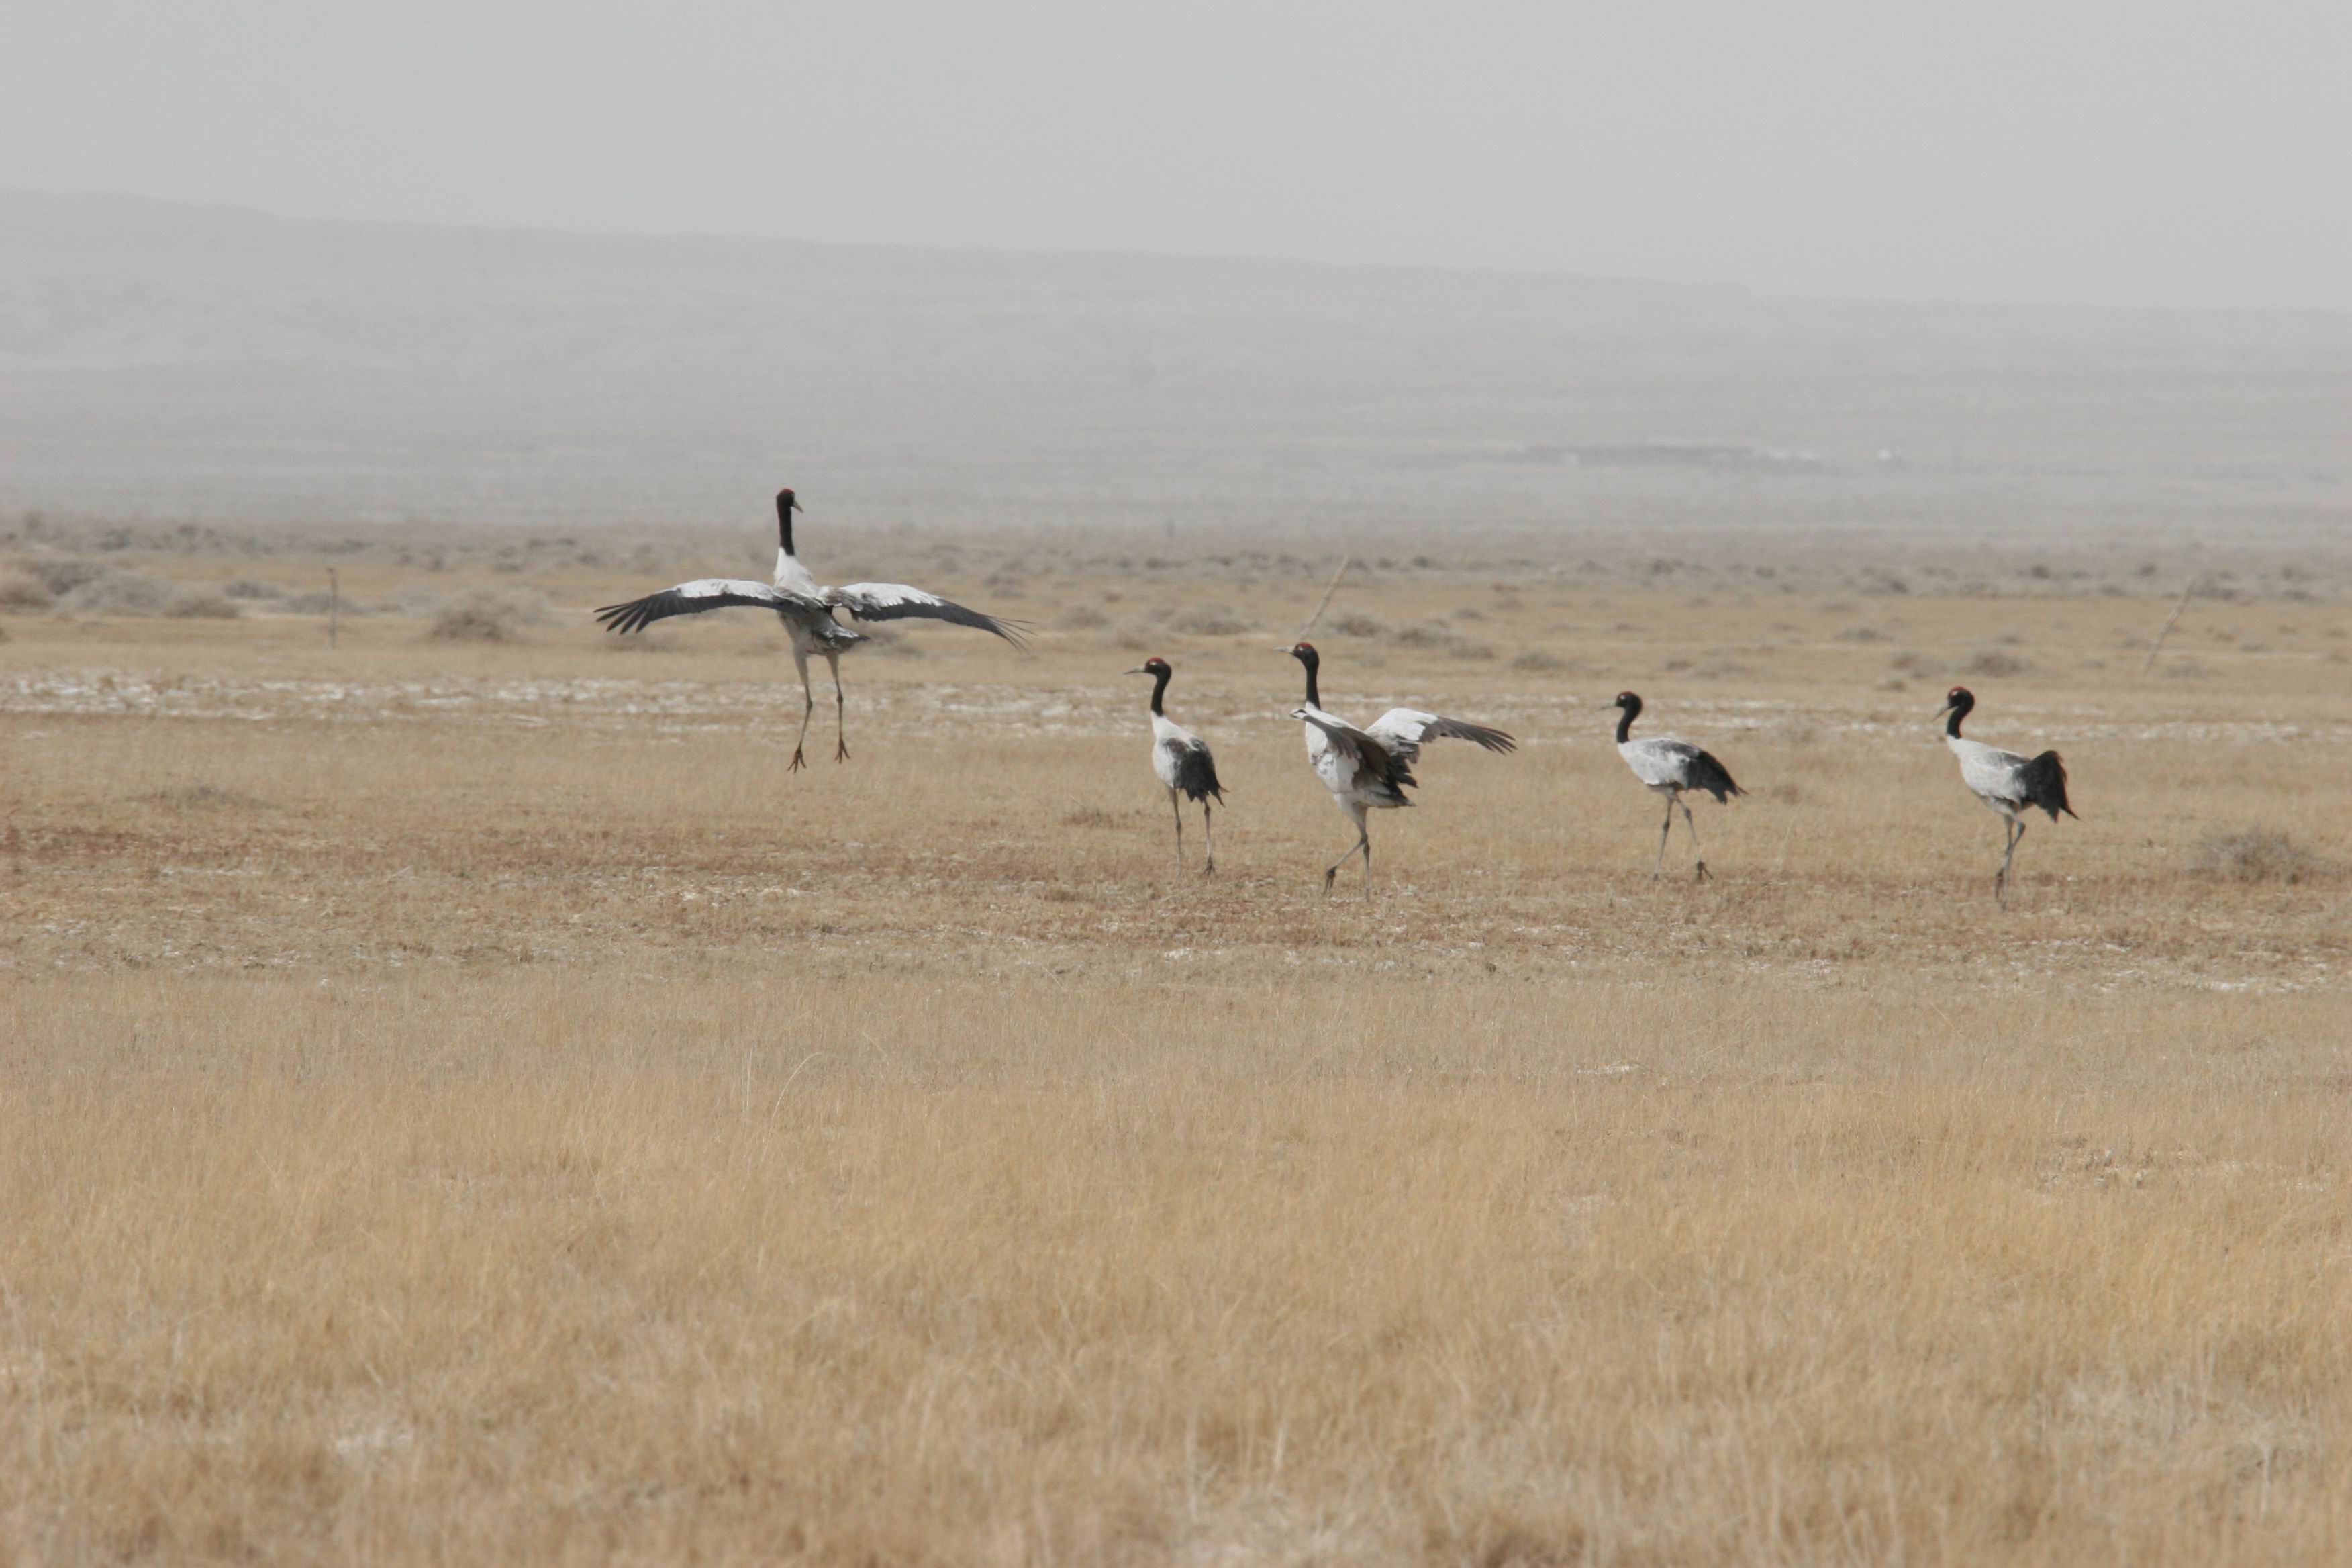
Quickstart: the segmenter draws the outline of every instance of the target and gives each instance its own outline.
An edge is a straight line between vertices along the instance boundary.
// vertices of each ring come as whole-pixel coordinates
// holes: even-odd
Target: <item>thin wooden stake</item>
[[[1294,644],[1303,639],[1329,605],[1343,576],[1352,564],[1352,555],[1345,555],[1331,578],[1319,602],[1294,637]]]
[[[330,612],[329,633],[331,649],[336,646],[339,633],[339,611],[340,605],[339,577],[336,569],[331,567],[327,570],[330,580]]]
[[[2201,574],[2193,574],[2178,602],[2163,624],[2144,662],[2142,674],[2146,674],[2151,669],[2164,643],[2201,582]]]

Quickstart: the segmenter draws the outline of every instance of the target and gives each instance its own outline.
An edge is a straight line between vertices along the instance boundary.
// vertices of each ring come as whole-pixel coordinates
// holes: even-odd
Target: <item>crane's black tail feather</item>
[[[2062,812],[2070,816],[2075,816],[2067,797],[2067,773],[2059,753],[2053,750],[2033,757],[2021,770],[2019,776],[2024,794],[2024,805],[2043,808],[2053,823]]]
[[[1223,805],[1222,786],[1217,777],[1213,757],[1205,746],[1196,745],[1185,749],[1179,757],[1177,767],[1177,788],[1190,799],[1197,803],[1204,803],[1212,797]]]
[[[1709,793],[1720,804],[1727,804],[1729,796],[1746,794],[1734,781],[1723,764],[1710,753],[1701,751],[1689,763],[1686,787]]]

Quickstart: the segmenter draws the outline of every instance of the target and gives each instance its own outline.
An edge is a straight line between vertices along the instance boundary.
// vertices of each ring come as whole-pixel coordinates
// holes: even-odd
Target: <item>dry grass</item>
[[[2325,876],[2331,868],[2321,858],[2286,834],[2257,825],[2235,829],[2217,829],[2200,838],[2190,868],[2205,875],[2240,881],[2273,881],[2293,884]]]
[[[2260,819],[2329,866],[2342,862],[2340,610],[2302,604],[2261,652],[2189,633],[2213,678],[2190,685],[2083,664],[2161,616],[2158,599],[2025,609],[2036,668],[1979,692],[1986,739],[2065,750],[2083,819],[2032,834],[2005,918],[1990,900],[2000,826],[1960,791],[1927,715],[1987,606],[1913,591],[1900,607],[1919,689],[1884,692],[1890,647],[1839,639],[1852,607],[1530,587],[1484,607],[1480,635],[1544,658],[1468,665],[1383,635],[1450,614],[1462,583],[1362,591],[1377,635],[1327,647],[1326,700],[1353,713],[1406,699],[1519,730],[1519,756],[1433,749],[1421,808],[1376,822],[1382,900],[1315,895],[1347,831],[1296,757],[1294,668],[1267,647],[1320,587],[1315,567],[1263,585],[1170,582],[1168,604],[1225,603],[1243,634],[1172,628],[1171,711],[1211,735],[1229,789],[1215,883],[1173,876],[1134,681],[1095,628],[1043,634],[1034,659],[948,630],[908,634],[932,658],[849,660],[851,764],[784,774],[801,703],[769,626],[688,626],[664,659],[611,662],[570,613],[520,644],[438,645],[395,614],[348,624],[331,655],[308,620],[12,620],[0,669],[0,1556],[34,1560],[1531,1563],[2322,1563],[2352,1545],[2352,1287],[2342,1100],[2352,1083],[2341,888],[2191,870],[2213,823]],[[1649,727],[1705,741],[1756,795],[1699,818],[1717,883],[1648,882],[1656,816],[1605,742],[1624,686],[1650,699]],[[1691,652],[1755,672],[1694,689],[1666,666]],[[1086,602],[1105,584],[1048,576],[1030,603]],[[353,569],[346,590],[385,602],[404,584]]]

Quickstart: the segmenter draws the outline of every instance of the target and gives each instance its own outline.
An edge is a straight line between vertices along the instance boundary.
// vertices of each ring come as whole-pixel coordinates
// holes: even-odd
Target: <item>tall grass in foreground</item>
[[[2344,1006],[2329,997],[2053,998],[1881,985],[1868,998],[1789,983],[1518,986],[1276,977],[1234,985],[974,983],[950,997],[820,978],[737,983],[505,973],[274,983],[123,975],[17,987],[0,1010],[0,1555],[22,1560],[1661,1563],[2306,1562],[2341,1559],[2352,1510],[2352,1252],[2347,1252]]]

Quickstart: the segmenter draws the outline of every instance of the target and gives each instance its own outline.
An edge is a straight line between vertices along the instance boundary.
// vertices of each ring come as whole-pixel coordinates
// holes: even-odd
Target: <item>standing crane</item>
[[[2005,820],[2005,854],[1995,879],[1997,904],[2005,909],[2006,886],[2015,850],[2028,826],[2023,814],[2035,806],[2043,809],[2054,824],[2061,813],[2075,816],[2067,797],[2068,776],[2059,752],[2052,749],[2030,759],[1962,737],[1960,727],[1977,701],[1967,688],[1955,686],[1937,717],[1948,715],[1945,743],[1958,760],[1963,783],[1989,807]]]
[[[1411,771],[1423,741],[1446,738],[1468,740],[1493,752],[1507,753],[1517,748],[1515,739],[1501,731],[1420,710],[1393,708],[1367,728],[1359,729],[1321,708],[1318,689],[1319,654],[1310,644],[1301,641],[1289,651],[1306,668],[1305,701],[1291,716],[1302,721],[1309,765],[1358,829],[1358,841],[1326,869],[1324,889],[1328,895],[1339,869],[1352,855],[1362,855],[1366,900],[1371,898],[1371,858],[1367,825],[1369,810],[1409,807],[1414,804],[1403,792],[1419,784]]]
[[[1211,799],[1222,805],[1222,790],[1210,748],[1199,736],[1165,716],[1162,699],[1172,676],[1172,667],[1163,658],[1154,657],[1126,674],[1147,674],[1155,677],[1150,708],[1153,742],[1151,758],[1154,773],[1167,792],[1175,819],[1175,854],[1178,871],[1182,871],[1181,801],[1185,797],[1202,805],[1206,852],[1202,875],[1214,874]]]
[[[868,638],[835,620],[835,610],[846,610],[855,619],[870,622],[911,617],[929,618],[985,630],[1024,648],[1021,623],[1000,619],[902,584],[860,583],[834,587],[820,585],[794,554],[793,516],[801,508],[789,487],[776,495],[780,542],[772,584],[737,579],[703,579],[679,584],[631,602],[601,607],[594,616],[610,631],[634,634],[657,619],[732,606],[751,606],[772,610],[783,623],[803,689],[805,709],[790,770],[804,767],[803,747],[814,700],[808,679],[812,653],[827,660],[836,687],[837,762],[847,759],[839,658]]]
[[[1643,709],[1643,698],[1631,691],[1620,692],[1613,704],[1621,712],[1616,733],[1617,749],[1633,774],[1645,787],[1665,796],[1666,805],[1654,880],[1663,874],[1663,863],[1675,808],[1682,810],[1693,844],[1696,880],[1704,881],[1711,878],[1697,845],[1694,820],[1682,795],[1688,789],[1711,794],[1719,804],[1727,804],[1729,796],[1746,793],[1735,783],[1725,767],[1714,755],[1689,742],[1667,737],[1631,738],[1632,726]]]

